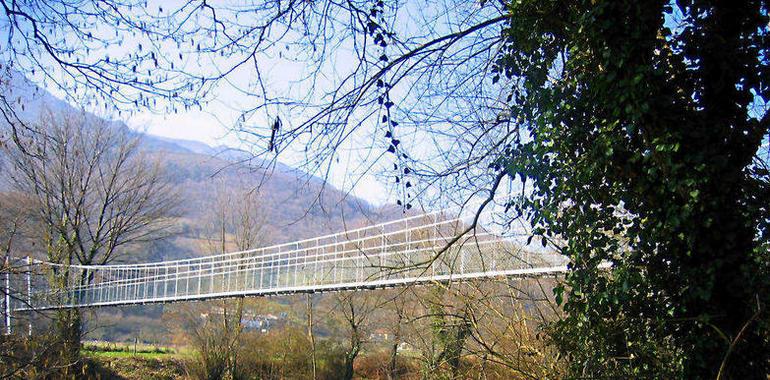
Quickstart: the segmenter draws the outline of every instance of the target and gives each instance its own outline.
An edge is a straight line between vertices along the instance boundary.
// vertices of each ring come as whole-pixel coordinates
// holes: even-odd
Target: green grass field
[[[180,349],[155,345],[90,341],[83,343],[82,354],[90,365],[91,378],[103,379],[130,379],[179,380],[185,378],[184,362],[192,352],[187,348]]]
[[[115,351],[99,351],[83,350],[82,352],[84,356],[95,358],[116,358],[137,357],[149,359],[161,359],[169,357],[175,357],[179,355],[175,353],[157,353],[141,352],[133,353],[135,352]]]
[[[152,359],[152,358],[159,359],[173,357],[182,357],[190,355],[190,351],[186,349],[179,349],[172,347],[167,347],[156,345],[120,343],[93,341],[83,343],[82,353],[85,356],[97,358],[113,358],[138,357]]]

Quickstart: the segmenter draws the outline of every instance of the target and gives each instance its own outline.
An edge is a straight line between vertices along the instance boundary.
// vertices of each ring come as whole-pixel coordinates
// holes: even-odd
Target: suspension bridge
[[[482,278],[540,276],[566,272],[567,266],[544,259],[543,254],[526,250],[514,240],[493,233],[483,228],[468,229],[472,224],[463,218],[440,211],[298,241],[243,251],[186,259],[133,264],[89,265],[67,265],[28,258],[7,258],[5,267],[3,312],[6,326],[10,326],[12,313],[43,310],[193,301],[223,298],[370,289],[478,279]]]

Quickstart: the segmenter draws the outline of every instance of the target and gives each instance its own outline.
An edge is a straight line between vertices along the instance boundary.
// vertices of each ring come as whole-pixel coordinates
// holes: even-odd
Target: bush
[[[232,380],[251,379],[274,380],[283,379],[303,379],[312,378],[311,345],[308,337],[302,328],[295,327],[289,327],[265,333],[249,332],[242,333],[238,341],[236,366],[232,376]],[[332,339],[316,341],[317,379],[337,379],[344,367],[344,348]],[[213,363],[210,357],[206,363],[201,355],[197,354],[186,363],[187,372],[191,377],[199,379],[208,379],[214,377],[230,379],[231,375],[212,367]]]
[[[238,364],[237,373],[244,379],[279,379],[312,378],[312,356],[310,340],[302,328],[290,327],[272,331],[266,334],[254,333],[247,333],[242,336],[238,358]],[[316,341],[317,379],[337,379],[344,366],[344,349],[332,340]]]
[[[63,355],[65,348],[60,338],[54,334],[41,334],[30,337],[16,335],[0,336],[0,378],[25,378],[29,379],[52,378],[76,378],[81,371],[80,361],[69,361],[69,355]]]
[[[390,379],[389,375],[391,358],[390,353],[386,351],[378,351],[359,356],[354,366],[356,374],[365,379],[372,379],[385,380]],[[412,358],[407,358],[399,356],[396,362],[396,374],[398,379],[405,380],[420,379],[419,364]]]

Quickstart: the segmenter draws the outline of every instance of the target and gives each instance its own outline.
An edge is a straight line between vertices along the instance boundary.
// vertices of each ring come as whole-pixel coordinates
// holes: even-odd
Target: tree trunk
[[[388,380],[394,380],[398,378],[397,361],[398,346],[399,342],[396,338],[391,348],[391,352],[388,373]]]
[[[57,311],[54,326],[60,340],[59,359],[58,365],[62,367],[62,378],[74,378],[80,373],[80,356],[82,329],[82,324],[81,315],[79,309],[75,308],[71,309],[61,309]],[[78,284],[83,284],[84,276],[74,274],[68,266],[63,271],[55,276],[59,289],[66,289],[71,277],[74,277]],[[65,264],[72,264],[74,253],[68,249]],[[71,294],[66,297],[72,297]]]
[[[390,360],[388,372],[388,380],[394,380],[398,378],[398,370],[397,363],[398,347],[400,343],[401,333],[401,326],[402,316],[400,312],[398,314],[398,318],[395,325],[393,343],[391,349]]]
[[[352,380],[354,375],[354,362],[360,351],[361,347],[361,340],[358,334],[357,326],[352,326],[353,328],[351,333],[350,342],[350,348],[345,357],[345,370],[343,378],[345,380]]]
[[[343,380],[352,380],[354,375],[354,361],[358,354],[357,350],[348,352],[345,358],[344,372],[343,376]]]
[[[63,368],[63,378],[74,378],[79,374],[80,364],[80,356],[82,329],[82,321],[79,309],[66,309],[58,311],[56,321],[56,328],[61,339],[60,352],[60,364]]]
[[[315,380],[317,379],[317,367],[316,348],[314,335],[313,328],[313,308],[311,295],[307,293],[306,297],[307,305],[307,331],[311,346],[311,357],[312,379]]]

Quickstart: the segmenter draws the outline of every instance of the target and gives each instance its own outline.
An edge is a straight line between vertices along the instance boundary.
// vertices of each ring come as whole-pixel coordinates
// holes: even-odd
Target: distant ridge
[[[279,162],[266,162],[245,151],[222,146],[213,147],[201,142],[142,134],[142,149],[160,159],[184,200],[183,216],[178,220],[179,233],[172,238],[155,244],[141,259],[171,259],[209,253],[200,248],[200,239],[209,234],[203,221],[215,206],[217,193],[224,187],[231,191],[241,192],[254,191],[258,193],[261,213],[265,220],[265,244],[283,242],[338,231],[346,225],[357,225],[397,218],[401,214],[396,207],[374,208],[364,200],[344,193],[318,178]],[[41,110],[48,108],[54,112],[75,113],[82,111],[37,86],[19,73],[13,72],[3,79],[5,94],[18,111],[18,117],[27,123],[39,120]],[[116,128],[126,129],[128,133],[139,134],[120,120],[107,120]],[[86,113],[97,120],[98,115]],[[0,121],[1,127],[6,121]]]

